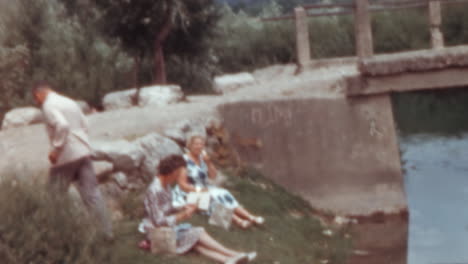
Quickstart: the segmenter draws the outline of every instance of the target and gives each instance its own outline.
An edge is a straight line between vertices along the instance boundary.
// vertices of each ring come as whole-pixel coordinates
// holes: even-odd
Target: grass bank
[[[14,187],[9,182],[0,184],[0,211],[2,215],[0,226],[2,230],[0,237],[0,257],[9,256],[11,261],[3,263],[87,263],[148,264],[155,263],[178,264],[192,263],[201,264],[214,263],[193,253],[181,257],[155,256],[139,250],[136,245],[142,237],[136,230],[142,211],[142,204],[137,200],[129,201],[124,220],[116,224],[116,240],[112,243],[106,243],[93,232],[93,228],[86,219],[77,214],[77,208],[53,203],[69,203],[70,201],[45,198],[51,196],[45,192],[20,184]],[[229,176],[226,185],[246,208],[266,217],[266,226],[245,231],[234,227],[230,232],[208,225],[206,216],[196,216],[191,220],[193,224],[205,226],[209,233],[227,246],[237,249],[252,249],[258,252],[259,256],[255,263],[322,263],[344,263],[351,246],[351,241],[345,230],[334,230],[329,237],[322,232],[329,228],[324,226],[312,215],[312,210],[304,200],[291,194],[252,171],[246,171],[239,177]],[[11,235],[4,235],[5,228],[10,230]],[[26,243],[30,236],[39,238]],[[5,196],[7,194],[17,193],[14,197]],[[44,256],[38,262],[37,256]],[[55,235],[44,236],[47,232]],[[33,227],[25,229],[25,225]]]

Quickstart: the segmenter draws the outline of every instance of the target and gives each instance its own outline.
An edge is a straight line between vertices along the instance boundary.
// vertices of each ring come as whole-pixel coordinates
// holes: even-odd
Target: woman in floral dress
[[[228,208],[233,210],[233,222],[243,228],[247,228],[254,224],[260,225],[264,223],[263,217],[255,216],[242,207],[228,190],[214,186],[208,183],[208,178],[215,179],[217,174],[217,170],[204,150],[205,146],[205,139],[198,135],[190,137],[187,144],[188,151],[184,156],[187,163],[188,174],[182,175],[178,180],[178,184],[173,191],[173,206],[180,207],[187,205],[187,193],[192,192],[209,192],[212,202],[212,204],[219,203]]]
[[[175,184],[179,176],[186,173],[186,163],[183,157],[178,155],[172,155],[160,161],[158,168],[158,175],[153,181],[147,191],[144,203],[147,216],[142,222],[139,227],[140,231],[147,234],[154,228],[163,227],[172,227],[176,232],[176,254],[184,254],[193,249],[205,256],[221,263],[231,264],[242,263],[246,263],[256,257],[256,253],[254,252],[247,254],[228,249],[215,240],[201,227],[193,227],[189,224],[176,224],[179,222],[190,218],[197,208],[193,206],[188,205],[179,211],[174,210],[172,203],[171,185]],[[144,240],[139,246],[149,248],[150,244],[149,240]]]

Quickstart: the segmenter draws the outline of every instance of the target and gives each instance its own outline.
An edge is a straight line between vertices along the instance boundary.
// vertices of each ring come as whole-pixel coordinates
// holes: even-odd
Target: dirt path
[[[135,108],[99,113],[89,116],[92,140],[111,140],[125,138],[133,138],[153,132],[161,132],[164,128],[173,123],[185,119],[216,118],[217,114],[216,107],[222,104],[239,101],[258,100],[263,100],[295,98],[307,96],[321,97],[330,96],[342,96],[341,89],[344,75],[355,74],[356,70],[354,66],[349,65],[315,69],[311,69],[297,76],[294,75],[295,66],[290,65],[286,66],[273,66],[253,73],[257,81],[255,85],[243,88],[221,96],[190,96],[187,102],[156,108]],[[43,125],[33,125],[4,131],[0,131],[0,151],[3,155],[0,161],[0,169],[1,175],[6,175],[10,171],[19,171],[21,175],[28,177],[42,171],[46,171],[48,166],[47,158],[48,148],[48,140]]]

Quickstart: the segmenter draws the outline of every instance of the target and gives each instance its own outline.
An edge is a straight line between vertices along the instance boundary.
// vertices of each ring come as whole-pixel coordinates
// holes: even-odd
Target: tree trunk
[[[132,103],[134,106],[138,106],[139,104],[140,93],[141,87],[140,78],[141,58],[142,56],[140,55],[136,55],[134,59],[134,83],[136,90],[136,91],[133,97],[132,98]]]
[[[156,36],[154,46],[155,62],[154,60],[155,71],[155,75],[154,84],[163,84],[167,83],[167,80],[165,64],[164,47],[164,43],[172,29],[171,10],[169,10],[167,15],[166,20],[161,30]]]
[[[165,65],[165,61],[163,48],[163,44],[157,42],[155,45],[155,76],[154,83],[157,84],[165,84],[167,83],[167,79]]]

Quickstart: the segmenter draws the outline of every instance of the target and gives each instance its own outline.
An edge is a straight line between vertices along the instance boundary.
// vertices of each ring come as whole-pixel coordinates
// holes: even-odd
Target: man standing
[[[92,151],[90,145],[88,137],[88,127],[86,118],[77,103],[72,100],[53,91],[50,85],[46,82],[40,82],[33,87],[33,95],[36,102],[41,106],[45,121],[50,142],[51,148],[49,155],[49,159],[52,165],[50,170],[49,179],[50,184],[63,192],[67,191],[70,184],[75,183],[77,188],[84,203],[93,216],[95,216],[100,223],[104,233],[110,238],[112,238],[112,224],[102,195],[100,191],[92,163],[91,158]]]

